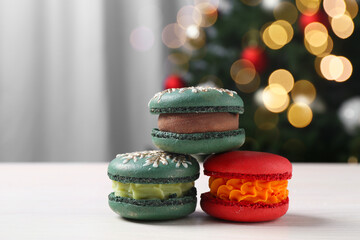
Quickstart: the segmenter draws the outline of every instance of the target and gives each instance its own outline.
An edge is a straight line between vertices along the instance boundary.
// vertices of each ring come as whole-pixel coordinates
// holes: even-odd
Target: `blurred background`
[[[241,149],[272,152],[286,156],[293,162],[340,162],[357,163],[360,156],[360,40],[358,6],[357,0],[182,0],[176,1],[154,0],[0,0],[0,162],[60,162],[79,162],[111,161],[117,153],[153,149],[150,132],[156,125],[156,116],[151,116],[146,105],[155,93],[166,88],[192,86],[215,86],[236,90],[245,101],[245,114],[240,117],[240,126],[246,129],[246,143]]]

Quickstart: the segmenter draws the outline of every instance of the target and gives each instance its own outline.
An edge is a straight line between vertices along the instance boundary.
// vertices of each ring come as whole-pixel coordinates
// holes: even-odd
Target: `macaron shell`
[[[168,132],[162,132],[157,129],[153,129],[152,134],[152,140],[155,146],[165,151],[177,153],[188,154],[201,154],[199,153],[208,154],[222,152],[227,151],[238,148],[242,146],[245,140],[245,131],[241,129],[231,131],[221,132],[194,133],[192,134],[180,134]]]
[[[124,182],[141,183],[167,183],[190,182],[196,180],[199,175],[199,165],[196,159],[189,155],[177,154],[155,150],[153,151],[147,151],[121,154],[111,161],[108,167],[108,175],[112,180]]]
[[[110,200],[110,198],[108,202],[111,209],[116,213],[125,218],[137,220],[167,220],[179,218],[184,217],[194,212],[196,208],[196,197],[192,202],[182,203],[180,200],[178,204],[169,205],[157,206],[139,206],[134,204],[114,201]]]
[[[236,112],[243,113],[243,102],[236,92],[225,89],[196,87],[190,87],[188,88],[168,89],[162,92],[157,93],[150,101],[149,104],[150,112],[154,114],[165,113],[174,113],[197,112]]]
[[[243,222],[260,222],[273,220],[278,218],[284,215],[287,211],[289,207],[288,199],[281,204],[274,204],[272,207],[270,204],[267,206],[262,206],[255,203],[253,204],[240,204],[242,203],[234,204],[227,204],[231,201],[225,201],[213,198],[209,192],[201,195],[201,199],[200,204],[202,209],[208,214],[216,218],[232,221]]]
[[[248,179],[275,180],[281,180],[290,179],[292,174],[292,165],[286,158],[273,154],[269,153],[246,151],[232,151],[213,155],[206,159],[204,163],[204,174],[212,176],[242,178]]]

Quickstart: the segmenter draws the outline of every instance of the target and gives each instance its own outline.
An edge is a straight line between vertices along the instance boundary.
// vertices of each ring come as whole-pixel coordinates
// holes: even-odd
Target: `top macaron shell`
[[[170,153],[158,150],[153,151],[135,152],[134,153],[120,154],[113,160],[111,162],[108,167],[108,174],[110,179],[126,183],[153,183],[162,184],[171,183],[188,182],[196,180],[199,175],[199,165],[196,159],[188,155]]]
[[[206,175],[222,177],[228,177],[258,180],[265,180],[269,181],[274,180],[283,180],[290,179],[292,175],[292,166],[288,159],[281,156],[269,153],[246,151],[232,151],[213,155],[206,159],[204,163],[204,172]]]
[[[171,113],[189,113],[194,112],[198,113],[205,112],[220,112],[243,113],[243,106],[244,108],[243,100],[238,96],[236,92],[225,89],[208,87],[187,87],[189,88],[168,89],[158,93],[150,100],[149,105],[150,111],[152,114]]]

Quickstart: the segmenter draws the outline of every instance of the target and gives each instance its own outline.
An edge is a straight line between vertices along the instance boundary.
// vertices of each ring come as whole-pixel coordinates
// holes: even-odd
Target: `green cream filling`
[[[194,182],[181,183],[169,184],[145,184],[127,183],[123,183],[112,180],[112,187],[116,196],[124,197],[128,198],[137,199],[162,199],[160,200],[176,197],[181,197],[194,186]]]

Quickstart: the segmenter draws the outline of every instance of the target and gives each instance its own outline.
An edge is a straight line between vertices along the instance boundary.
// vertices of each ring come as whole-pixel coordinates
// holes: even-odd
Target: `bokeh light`
[[[354,30],[354,23],[352,19],[349,15],[348,15],[345,14],[340,16],[334,17],[331,20],[331,26],[333,30],[333,31],[338,37],[343,39],[347,38],[351,36]]]
[[[186,47],[191,50],[199,49],[203,47],[205,45],[206,41],[206,35],[204,30],[194,25],[190,25],[186,30],[186,33],[187,37],[185,47]]]
[[[291,95],[292,98],[295,103],[304,103],[308,105],[312,103],[315,100],[316,96],[316,90],[314,86],[310,81],[304,80],[298,80],[294,85]]]
[[[178,11],[177,16],[177,21],[180,26],[186,29],[187,28],[190,26],[195,25],[199,26],[202,20],[202,15],[200,11],[198,9],[191,5],[188,5],[183,7]]]
[[[256,75],[256,71],[254,66],[252,62],[249,61],[244,59],[240,59],[240,60],[235,61],[232,65],[230,69],[230,74],[233,80],[238,84],[247,84],[254,80],[254,79]]]
[[[270,48],[276,50],[281,48],[285,45],[290,42],[294,34],[293,29],[290,23],[286,21],[282,20],[279,20],[267,25],[262,33],[262,38],[264,43]]]
[[[321,23],[317,22],[314,22],[307,25],[304,30],[305,39],[312,45],[316,47],[320,46],[327,40],[328,34],[327,28]]]
[[[209,27],[213,25],[216,21],[218,17],[218,3],[217,5],[211,1],[199,1],[195,6],[195,7],[201,14],[201,21],[199,25],[201,27]]]
[[[217,9],[219,6],[220,0],[194,0],[194,5],[199,9],[203,11],[201,12],[207,11],[214,10],[212,9]]]
[[[330,80],[334,80],[340,82],[346,81],[351,75],[352,73],[352,65],[350,61],[346,58],[344,57],[340,57],[333,55],[328,55],[321,59],[320,66],[321,73],[325,79]]]
[[[325,26],[321,23],[317,22],[314,22],[307,25],[304,30],[304,44],[307,50],[312,54],[318,56],[323,56],[330,53],[332,50],[333,46],[333,42],[331,38],[328,34],[328,32]]]
[[[345,0],[323,0],[323,7],[326,13],[331,17],[338,17],[344,14],[346,10],[346,5],[344,1]]]
[[[307,104],[303,103],[294,103],[289,107],[287,115],[288,119],[288,120],[290,124],[297,128],[303,128],[307,126],[311,123],[313,116],[312,110],[311,109]]]
[[[278,6],[281,0],[262,0],[262,7],[267,10],[272,10]]]
[[[268,130],[275,128],[279,120],[278,114],[270,112],[263,107],[259,107],[256,111],[254,115],[254,121],[256,125],[259,129]]]
[[[330,54],[332,52],[333,48],[333,42],[332,38],[328,35],[328,37],[327,41],[324,43],[325,44],[318,47],[315,47],[311,45],[305,40],[304,43],[306,48],[310,53],[319,57],[323,57]]]
[[[186,30],[186,34],[188,38],[192,39],[196,39],[198,38],[200,34],[200,30],[199,27],[198,27],[195,25],[191,25],[187,27]]]
[[[171,23],[173,24],[169,24],[163,29],[162,34],[162,40],[165,45],[169,48],[174,48],[172,49],[178,48],[184,45],[186,40],[186,30],[176,23]]]
[[[267,109],[272,112],[277,113],[284,111],[288,106],[290,101],[288,94],[284,87],[279,84],[272,84],[267,86],[264,90],[262,95],[263,101],[264,104]]]
[[[345,57],[341,56],[337,57],[342,61],[343,67],[343,71],[341,75],[337,78],[334,80],[337,82],[343,82],[349,79],[352,74],[353,70],[353,68],[351,62]]]
[[[296,5],[298,9],[302,14],[312,16],[310,15],[314,15],[319,9],[321,2],[321,0],[296,0]]]
[[[285,2],[281,2],[274,10],[274,16],[276,20],[284,20],[290,23],[290,24],[294,24],[296,21],[298,16],[298,12],[295,5],[289,2],[283,1]]]
[[[141,52],[150,50],[154,44],[154,36],[153,32],[149,28],[142,26],[140,27],[138,27],[133,30],[130,35],[130,43],[133,48],[138,51],[142,51]]]
[[[348,14],[349,14],[352,19],[353,19],[357,16],[359,8],[357,3],[356,0],[345,0],[346,6],[346,10]]]
[[[254,92],[259,88],[260,84],[260,78],[257,72],[253,80],[247,84],[236,84],[236,87],[242,92],[246,93],[250,93]]]
[[[287,93],[291,91],[294,85],[294,79],[292,75],[288,70],[283,69],[279,69],[275,71],[270,74],[268,82],[269,82],[269,85],[274,84],[278,84],[282,86],[286,91]]]

